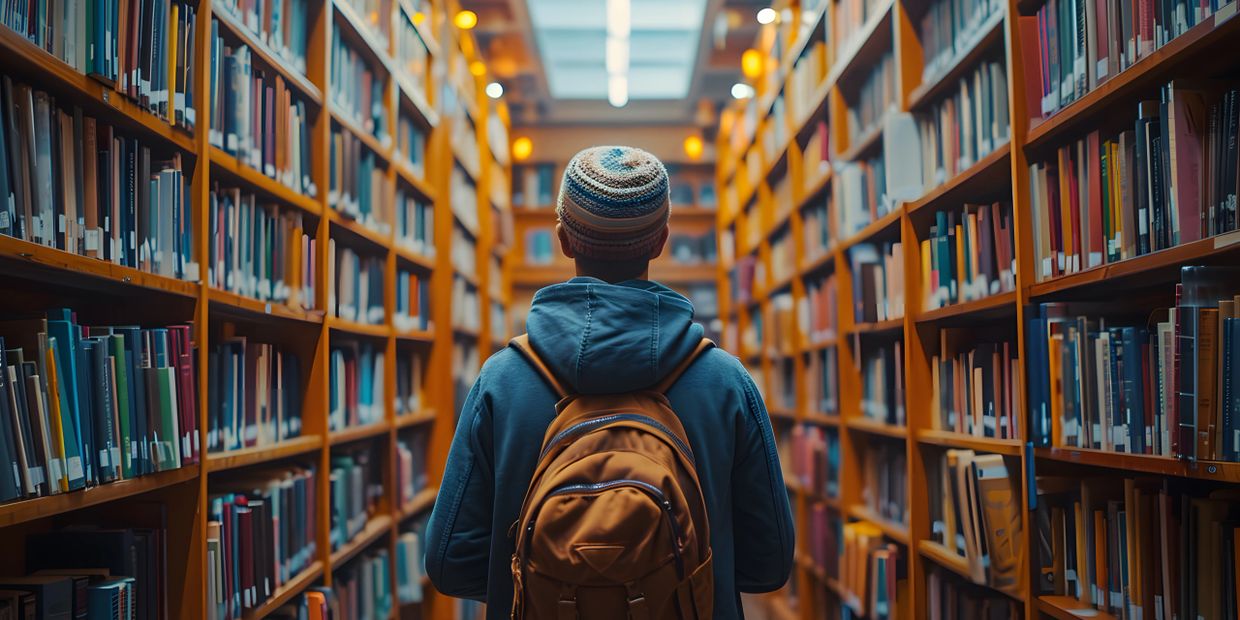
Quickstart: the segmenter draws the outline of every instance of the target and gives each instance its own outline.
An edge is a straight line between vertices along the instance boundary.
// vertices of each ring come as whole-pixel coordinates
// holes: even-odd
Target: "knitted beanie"
[[[619,146],[600,146],[583,150],[574,156],[566,166],[557,203],[557,216],[567,236],[569,247],[576,255],[591,259],[616,261],[649,258],[656,248],[670,215],[668,174],[665,167],[655,156],[641,149]]]

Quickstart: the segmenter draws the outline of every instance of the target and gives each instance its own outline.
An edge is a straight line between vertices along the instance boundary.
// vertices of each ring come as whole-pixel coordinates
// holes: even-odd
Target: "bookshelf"
[[[1044,302],[1089,302],[1094,317],[1128,316],[1174,305],[1172,294],[1183,266],[1234,264],[1239,237],[1234,230],[1048,277],[1035,277],[1038,215],[1030,184],[1030,165],[1045,161],[1098,129],[1131,129],[1141,99],[1158,99],[1160,87],[1174,79],[1234,76],[1236,64],[1222,52],[1236,39],[1236,3],[1221,3],[1201,19],[1160,30],[1151,48],[1062,105],[1037,110],[1048,100],[1036,88],[1039,57],[1029,51],[1032,18],[1051,1],[1025,0],[950,4],[989,9],[950,37],[925,26],[940,3],[924,0],[809,0],[775,3],[781,19],[764,27],[753,46],[763,55],[762,71],[749,78],[756,94],[724,110],[717,145],[719,300],[724,345],[738,354],[766,394],[798,527],[798,562],[790,585],[772,596],[792,617],[838,617],[841,607],[860,604],[837,570],[840,558],[822,550],[816,520],[833,529],[845,523],[870,524],[901,556],[892,617],[924,618],[940,584],[976,582],[967,590],[1015,610],[1010,615],[1029,618],[1113,617],[1074,597],[1040,593],[1035,505],[1041,476],[1108,480],[1234,490],[1236,463],[1039,444],[1031,421],[1027,358],[1030,324]],[[949,449],[999,456],[1007,472],[1020,525],[1019,582],[1012,589],[977,583],[965,558],[940,543],[932,505],[942,484],[940,464]],[[935,238],[939,213],[966,205],[992,205],[986,216],[999,215],[994,239],[1008,235],[1014,273],[984,291],[945,299],[924,285],[922,243]],[[1013,364],[1005,376],[1009,432],[964,433],[937,420],[937,355],[994,343]],[[989,80],[991,131],[974,132],[974,149],[920,171],[908,171],[926,162],[924,120],[940,114],[962,86],[986,88]],[[859,321],[853,298],[877,268],[857,258],[857,248],[875,246],[883,251],[898,243],[903,252],[884,273],[904,273],[897,291],[878,291],[880,302],[905,306],[902,314],[877,321]],[[879,514],[868,495],[873,453],[900,455],[891,483],[903,493],[904,523]],[[870,418],[869,361],[875,351],[892,345],[899,381],[878,411],[902,410],[896,422]],[[795,467],[806,436],[839,443],[828,494],[807,485]],[[877,104],[869,76],[888,56],[892,65]],[[833,380],[818,373],[835,359]],[[787,236],[795,242],[792,253],[778,246]],[[838,533],[828,551],[844,553]]]
[[[471,373],[510,336],[511,276],[508,255],[512,247],[507,107],[483,94],[487,73],[471,34],[454,28],[455,0],[288,0],[276,3],[287,12],[277,34],[263,28],[271,14],[249,15],[232,0],[172,2],[191,9],[194,57],[176,65],[195,114],[191,128],[156,113],[114,83],[88,76],[2,23],[3,76],[49,96],[164,156],[179,155],[188,210],[187,271],[182,279],[11,236],[0,236],[0,265],[6,276],[4,321],[42,316],[49,308],[68,307],[81,325],[137,324],[147,327],[192,323],[193,415],[197,457],[179,467],[73,491],[0,503],[0,537],[11,551],[0,565],[6,577],[26,574],[26,537],[77,523],[163,528],[167,556],[159,596],[169,617],[208,617],[208,527],[218,489],[289,466],[314,468],[313,552],[262,601],[236,617],[263,618],[316,586],[331,587],[342,569],[360,562],[388,562],[391,618],[456,617],[457,605],[420,582],[421,599],[403,605],[397,597],[398,549],[431,511],[455,424],[454,376]],[[215,417],[216,351],[236,343],[298,360],[300,374],[282,375],[288,385],[267,385],[278,394],[297,393],[300,433],[221,450],[207,425]],[[263,142],[239,148],[213,105],[213,70],[223,75],[239,53],[269,107],[250,129]],[[331,472],[339,455],[366,452],[374,481],[364,526],[333,550]],[[288,234],[280,249],[231,263],[240,224],[260,211],[270,217],[269,235]],[[341,353],[371,358],[369,402],[348,402],[332,385]],[[343,263],[328,253],[354,252],[374,269],[367,283],[337,284]],[[454,302],[453,286],[460,281],[472,288],[469,306]],[[475,256],[475,271],[464,273],[453,254]],[[421,472],[420,479],[401,489],[410,471]],[[453,178],[453,169],[469,170],[464,181]],[[365,172],[343,168],[365,160]],[[262,127],[276,127],[270,142]]]

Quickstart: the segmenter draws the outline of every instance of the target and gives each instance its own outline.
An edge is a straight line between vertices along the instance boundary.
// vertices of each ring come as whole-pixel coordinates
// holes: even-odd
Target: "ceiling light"
[[[498,99],[504,94],[504,87],[498,82],[492,82],[486,85],[485,91],[488,97],[492,99]]]
[[[747,84],[741,83],[737,83],[732,86],[731,91],[733,98],[738,99],[744,99],[752,97],[754,94],[754,89]]]
[[[462,30],[469,30],[475,27],[478,22],[478,17],[473,11],[467,10],[461,10],[456,13],[453,20],[456,27]]]
[[[691,135],[686,137],[683,143],[683,149],[687,156],[694,160],[700,159],[704,149],[704,145],[701,137],[695,135]]]
[[[412,14],[412,21],[414,25],[419,25],[425,21],[426,17],[425,13],[419,11]]]
[[[773,8],[767,7],[757,11],[757,22],[764,25],[772,23],[776,20],[777,13]]]
[[[528,159],[532,155],[533,145],[532,141],[529,137],[523,136],[515,139],[512,145],[512,154],[516,160],[521,161]]]
[[[606,40],[605,58],[606,66],[606,70],[609,75],[627,73],[629,68],[629,55],[630,51],[629,40],[609,36]]]
[[[626,75],[610,75],[608,81],[608,100],[611,105],[618,108],[626,105],[628,101],[628,80]]]
[[[745,51],[742,55],[741,63],[742,73],[747,77],[752,79],[758,77],[762,72],[764,62],[762,53],[756,49],[750,48]]]
[[[631,11],[630,0],[607,0],[606,5],[607,32],[609,36],[613,36],[626,39],[630,36],[631,28]]]

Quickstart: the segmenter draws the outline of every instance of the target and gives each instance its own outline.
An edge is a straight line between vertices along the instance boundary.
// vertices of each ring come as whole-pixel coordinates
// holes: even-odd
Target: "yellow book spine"
[[[47,374],[48,398],[48,407],[53,441],[55,452],[62,463],[67,463],[64,442],[62,419],[60,409],[58,377],[56,373],[56,367],[53,350],[49,346],[44,360]],[[58,482],[62,493],[69,491],[67,468],[64,468]]]

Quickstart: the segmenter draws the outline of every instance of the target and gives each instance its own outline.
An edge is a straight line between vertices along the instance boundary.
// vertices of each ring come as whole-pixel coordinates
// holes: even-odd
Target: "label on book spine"
[[[73,457],[68,457],[66,462],[67,474],[70,479],[74,479],[81,478],[84,474],[82,462],[80,456],[71,456]]]

